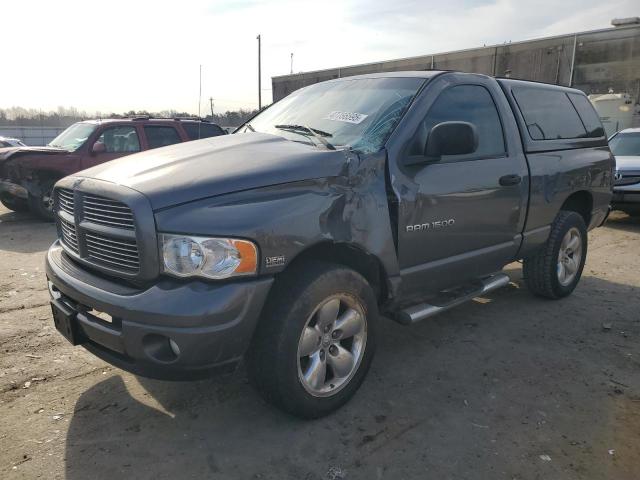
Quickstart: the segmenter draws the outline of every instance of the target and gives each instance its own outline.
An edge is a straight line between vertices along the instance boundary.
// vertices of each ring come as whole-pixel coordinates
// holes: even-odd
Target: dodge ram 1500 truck
[[[609,211],[615,165],[599,118],[583,93],[571,88],[464,73],[430,71],[385,73],[332,80],[300,89],[252,118],[237,133],[144,152],[85,170],[56,183],[54,197],[59,240],[48,250],[46,267],[55,326],[66,338],[111,363],[139,375],[170,379],[196,378],[245,360],[251,381],[270,402],[300,417],[318,417],[333,411],[354,395],[370,367],[379,335],[379,312],[408,326],[510,282],[502,267],[522,258],[525,282],[535,295],[556,299],[569,295],[579,282],[587,253],[587,231],[604,223]]]

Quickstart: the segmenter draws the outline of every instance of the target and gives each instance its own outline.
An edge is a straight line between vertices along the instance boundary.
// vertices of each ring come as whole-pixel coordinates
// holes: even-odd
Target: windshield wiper
[[[332,137],[332,134],[321,130],[302,125],[282,124],[280,125],[275,125],[275,128],[283,130],[290,131],[304,135],[303,131],[312,134],[318,141],[331,150],[337,149],[329,142],[323,137]]]
[[[252,132],[255,132],[255,130],[251,125],[250,123],[246,123],[244,126]]]
[[[304,125],[288,124],[281,124],[279,125],[275,125],[275,128],[282,129],[300,130],[314,132],[324,137],[332,137],[332,134],[316,128],[312,128]]]

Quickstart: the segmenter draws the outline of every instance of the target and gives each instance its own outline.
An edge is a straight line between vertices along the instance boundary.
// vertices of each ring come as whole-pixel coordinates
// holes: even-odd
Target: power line
[[[225,103],[248,104],[256,105],[256,104],[255,100],[247,100],[227,99],[222,99],[218,97],[217,99],[216,97],[216,104]]]

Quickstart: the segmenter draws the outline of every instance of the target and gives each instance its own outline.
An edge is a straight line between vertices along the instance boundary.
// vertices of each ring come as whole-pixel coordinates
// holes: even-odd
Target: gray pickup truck
[[[502,267],[522,258],[525,282],[534,294],[556,300],[570,294],[579,282],[587,253],[587,231],[603,224],[609,212],[615,164],[598,117],[582,91],[557,86],[463,73],[430,71],[385,73],[332,80],[300,89],[254,117],[234,134],[166,147],[102,164],[60,180],[55,186],[54,203],[59,238],[48,251],[46,267],[55,326],[66,338],[111,363],[139,375],[169,379],[195,378],[245,362],[251,381],[269,401],[300,417],[320,417],[342,406],[359,388],[373,360],[380,313],[407,326],[509,283]]]

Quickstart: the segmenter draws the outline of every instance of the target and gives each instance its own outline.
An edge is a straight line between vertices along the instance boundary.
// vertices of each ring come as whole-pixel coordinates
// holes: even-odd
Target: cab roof
[[[505,85],[520,85],[529,84],[529,85],[556,89],[564,91],[578,92],[584,94],[583,92],[577,89],[569,87],[537,81],[514,78],[508,78],[489,75],[473,72],[465,72],[453,70],[426,70],[422,71],[400,71],[382,72],[343,77],[327,80],[324,82],[332,82],[356,79],[394,78],[417,78],[430,79],[436,76],[444,74],[453,74],[473,76],[479,76],[487,78],[492,78]]]
[[[446,73],[447,71],[426,70],[424,71],[399,71],[385,72],[371,73],[359,75],[342,77],[328,80],[328,82],[348,80],[383,78],[419,78],[428,79],[442,73]]]

